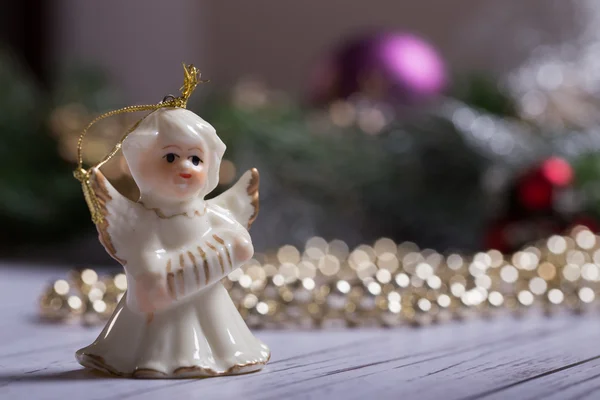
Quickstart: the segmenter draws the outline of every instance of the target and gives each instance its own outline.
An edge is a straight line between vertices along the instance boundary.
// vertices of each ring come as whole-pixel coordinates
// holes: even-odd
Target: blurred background
[[[583,224],[597,231],[600,214],[600,4],[592,0],[541,0],[383,1],[335,0],[324,2],[243,2],[178,0],[167,3],[155,0],[85,2],[28,0],[3,2],[0,17],[0,259],[40,263],[113,264],[98,242],[78,183],[73,177],[77,138],[84,126],[98,114],[124,105],[158,103],[166,94],[176,94],[183,78],[181,62],[196,64],[210,82],[199,87],[189,107],[213,125],[228,146],[217,192],[227,189],[246,169],[256,166],[261,171],[261,212],[252,230],[256,249],[265,252],[287,243],[302,247],[308,238],[341,239],[351,247],[385,237],[441,251],[472,251],[494,248],[508,253],[531,241]],[[84,145],[87,166],[100,161],[133,120],[117,117],[94,128]],[[122,192],[135,199],[136,190],[122,158],[106,166],[106,174]]]

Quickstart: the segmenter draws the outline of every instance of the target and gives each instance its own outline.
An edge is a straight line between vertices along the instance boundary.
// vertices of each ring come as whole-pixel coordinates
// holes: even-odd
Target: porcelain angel
[[[127,277],[128,289],[102,332],[92,344],[77,351],[76,357],[82,365],[122,376],[141,377],[196,377],[243,373],[260,370],[270,358],[270,349],[253,335],[241,317],[220,280],[252,257],[254,251],[248,229],[258,213],[258,171],[253,169],[245,173],[231,189],[210,201],[203,198],[218,185],[219,168],[225,147],[212,126],[194,113],[183,108],[165,107],[150,113],[124,140],[122,150],[132,175],[141,192],[139,202],[133,202],[118,193],[98,169],[92,169],[89,181],[98,201],[103,219],[97,224],[100,240],[111,256],[124,266]]]

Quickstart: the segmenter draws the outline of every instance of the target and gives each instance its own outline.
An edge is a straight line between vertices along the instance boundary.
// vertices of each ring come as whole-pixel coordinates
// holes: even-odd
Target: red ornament
[[[520,202],[525,208],[536,211],[552,209],[555,189],[565,187],[571,184],[573,179],[573,170],[570,164],[565,160],[559,157],[551,157],[543,162],[538,168],[531,171],[524,176],[518,184],[518,195]]]
[[[545,161],[542,165],[541,170],[544,177],[551,183],[557,186],[562,187],[569,185],[572,181],[573,177],[573,171],[571,165],[565,160],[561,158],[557,157],[552,157]]]
[[[518,192],[519,200],[524,207],[530,210],[542,210],[551,209],[553,202],[553,185],[538,171],[534,171],[523,178],[519,184]]]

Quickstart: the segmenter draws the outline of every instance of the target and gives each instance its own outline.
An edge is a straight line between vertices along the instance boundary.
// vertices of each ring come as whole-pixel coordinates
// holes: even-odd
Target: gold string
[[[182,87],[180,88],[181,96],[177,97],[171,96],[167,96],[159,104],[129,106],[107,112],[97,117],[88,124],[82,132],[78,140],[77,151],[77,156],[78,164],[76,169],[73,173],[74,177],[81,183],[84,196],[92,217],[92,221],[96,224],[103,222],[103,216],[101,210],[100,205],[91,185],[90,178],[92,171],[99,168],[111,159],[121,148],[124,141],[131,132],[135,130],[144,119],[153,112],[161,108],[173,107],[180,108],[186,108],[188,100],[199,83],[207,82],[200,79],[201,75],[200,71],[192,65],[187,65],[183,64],[184,72],[184,82]],[[141,112],[144,111],[151,111],[130,127],[113,148],[99,163],[94,166],[87,169],[83,168],[83,141],[87,133],[92,126],[102,120],[116,115],[128,113]]]

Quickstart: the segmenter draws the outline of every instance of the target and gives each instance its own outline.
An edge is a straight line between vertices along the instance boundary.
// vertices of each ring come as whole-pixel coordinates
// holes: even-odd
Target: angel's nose
[[[191,178],[192,175],[188,173],[180,173],[179,176],[185,179],[187,179]]]

